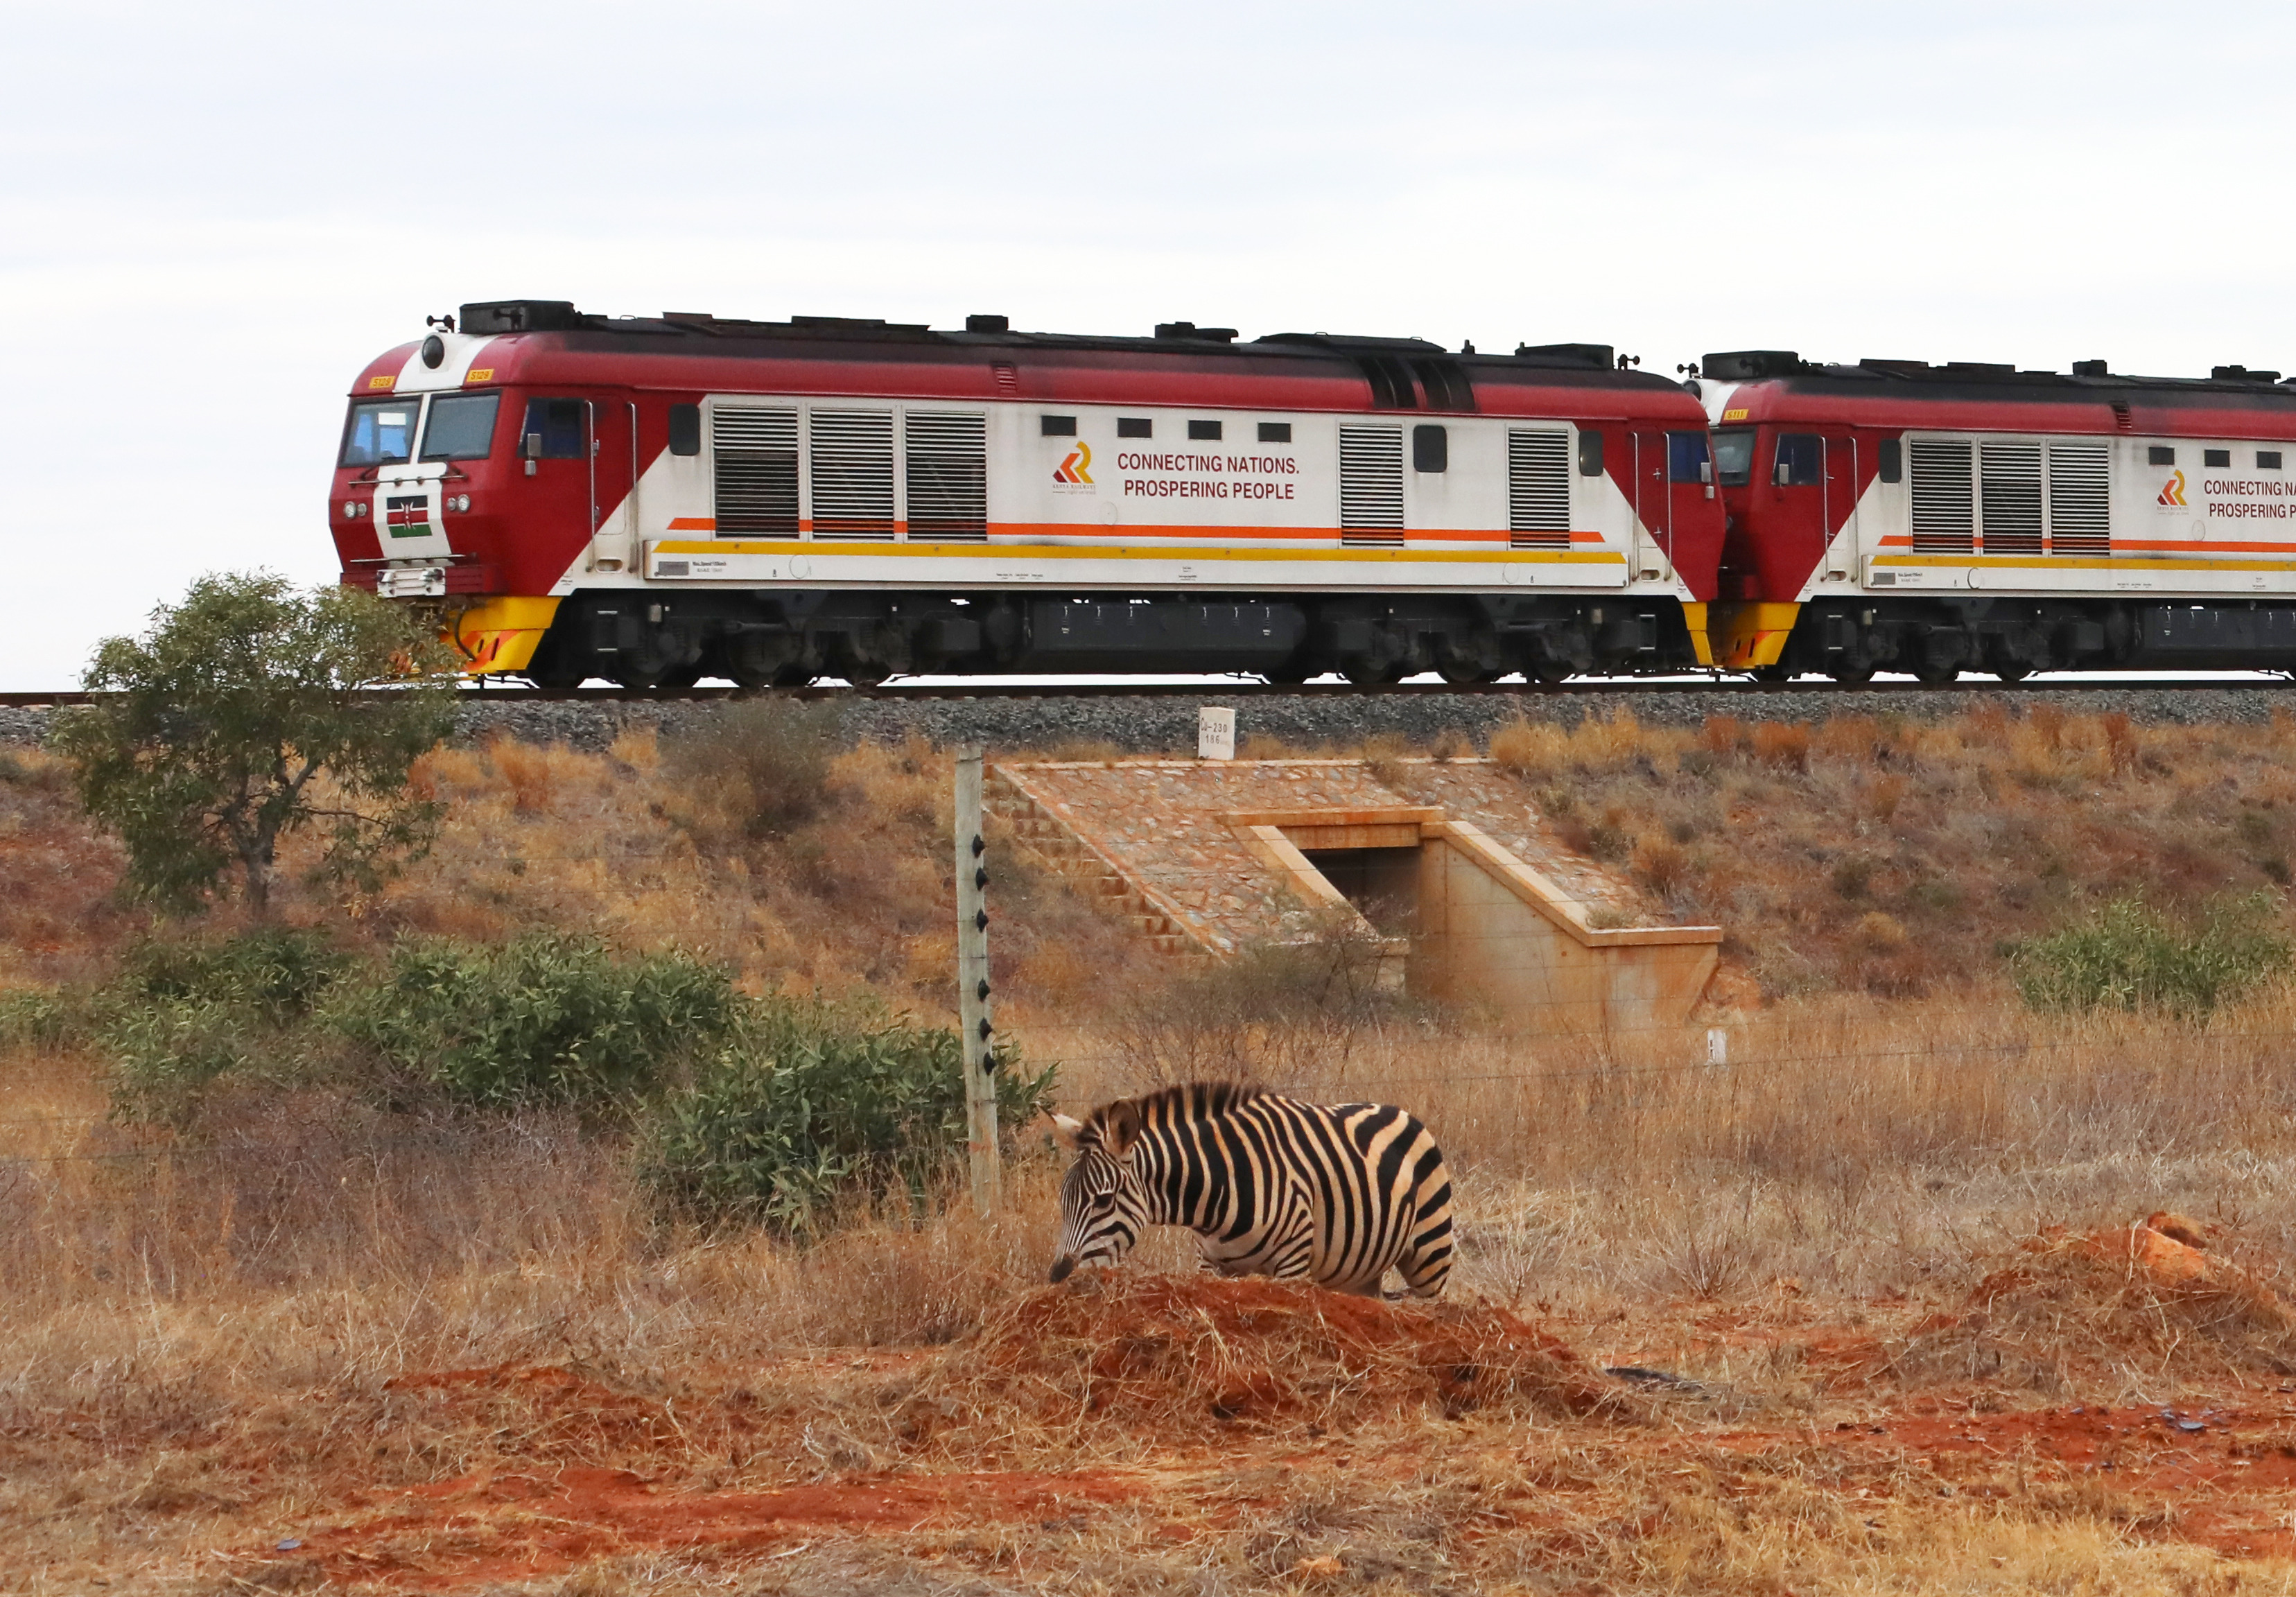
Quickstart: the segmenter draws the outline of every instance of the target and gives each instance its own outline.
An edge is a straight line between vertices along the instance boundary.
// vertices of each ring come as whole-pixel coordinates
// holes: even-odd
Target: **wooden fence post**
[[[1001,1181],[988,955],[986,849],[983,819],[983,749],[977,744],[960,749],[955,767],[954,823],[960,1034],[967,1106],[968,1147],[972,1189],[977,1213],[986,1218],[999,1206]]]

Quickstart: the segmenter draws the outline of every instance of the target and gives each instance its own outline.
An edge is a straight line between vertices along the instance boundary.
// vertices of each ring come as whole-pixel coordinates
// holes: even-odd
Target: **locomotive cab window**
[[[1708,437],[1704,432],[1674,431],[1668,434],[1669,479],[1677,483],[1704,483],[1712,481],[1712,466],[1709,453]]]
[[[479,394],[448,395],[432,399],[424,428],[422,458],[427,461],[482,459],[489,454],[500,397],[498,392]]]
[[[1723,486],[1746,486],[1751,480],[1756,436],[1751,429],[1716,431],[1711,437],[1718,481]]]
[[[351,407],[340,463],[347,467],[402,463],[410,460],[420,400],[412,398],[357,402]]]
[[[1145,438],[1152,436],[1152,422],[1151,418],[1136,417],[1119,417],[1117,425],[1119,437]]]
[[[1818,435],[1781,434],[1777,440],[1774,479],[1777,486],[1816,486],[1822,480],[1824,447],[1822,438]]]
[[[584,457],[585,404],[580,399],[529,399],[521,432],[528,438],[540,436],[540,459],[579,459]]]

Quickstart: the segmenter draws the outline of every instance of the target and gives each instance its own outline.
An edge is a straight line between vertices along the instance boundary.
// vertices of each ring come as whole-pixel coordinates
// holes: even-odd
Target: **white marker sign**
[[[1228,760],[1234,758],[1236,713],[1233,708],[1201,707],[1199,718],[1199,758]]]

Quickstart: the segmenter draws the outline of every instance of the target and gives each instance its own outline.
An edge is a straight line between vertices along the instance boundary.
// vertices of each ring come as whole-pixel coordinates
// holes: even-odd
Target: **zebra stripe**
[[[1440,1293],[1451,1265],[1450,1183],[1443,1156],[1425,1126],[1400,1108],[1375,1104],[1315,1105],[1233,1083],[1194,1083],[1103,1105],[1082,1122],[1056,1116],[1062,1142],[1078,1155],[1062,1183],[1062,1241],[1050,1278],[1058,1282],[1080,1265],[1116,1263],[1150,1224],[1177,1224],[1197,1231],[1206,1265],[1222,1274],[1304,1277],[1336,1290],[1375,1294],[1391,1267],[1417,1297]]]

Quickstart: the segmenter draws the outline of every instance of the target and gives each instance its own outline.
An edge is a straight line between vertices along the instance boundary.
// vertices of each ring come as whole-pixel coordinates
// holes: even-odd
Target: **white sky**
[[[1898,4],[725,4],[194,5],[0,1],[9,74],[0,112],[0,497],[12,557],[0,578],[0,690],[71,686],[98,637],[131,629],[202,570],[267,567],[314,583],[333,577],[324,499],[346,389],[365,361],[466,299],[560,297],[594,312],[876,315],[947,325],[992,310],[1026,329],[1145,333],[1157,320],[1476,340],[1611,342],[1661,372],[1712,348],[1790,348],[1815,356],[2009,360],[2036,367],[2103,356],[2119,371],[2202,375],[2214,363],[2296,369],[2296,320],[2289,316],[2296,9],[2283,5]]]

